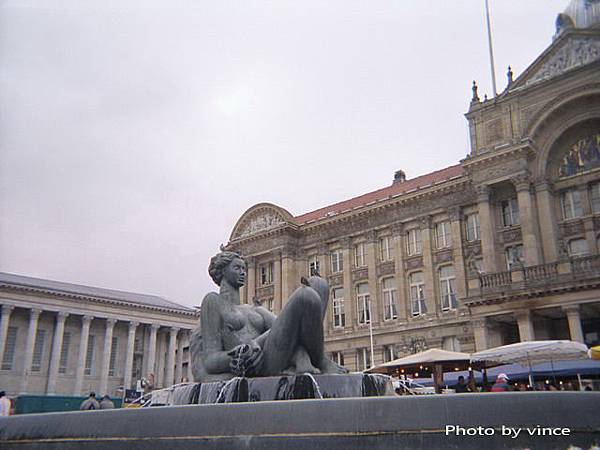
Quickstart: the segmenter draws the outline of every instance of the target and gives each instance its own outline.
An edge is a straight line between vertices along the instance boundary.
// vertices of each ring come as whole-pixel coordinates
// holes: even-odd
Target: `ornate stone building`
[[[145,295],[39,279],[4,273],[0,273],[0,388],[10,395],[22,393],[38,394],[79,395],[93,391],[102,394],[115,395],[120,387],[131,388],[139,378],[155,373],[157,387],[170,386],[185,376],[191,379],[188,361],[189,335],[197,322],[196,311],[156,296]]]
[[[374,364],[433,346],[470,352],[494,346],[535,339],[571,339],[591,345],[600,344],[600,6],[598,1],[574,0],[557,21],[557,33],[552,43],[517,80],[510,73],[507,88],[494,99],[480,101],[475,84],[467,119],[470,127],[471,153],[459,164],[408,181],[399,170],[391,186],[296,217],[277,205],[262,203],[247,209],[233,228],[227,248],[240,251],[248,260],[248,282],[242,295],[245,302],[259,301],[277,314],[302,277],[316,270],[330,281],[331,293],[326,322],[326,348],[333,358],[354,370],[370,366],[373,347]]]

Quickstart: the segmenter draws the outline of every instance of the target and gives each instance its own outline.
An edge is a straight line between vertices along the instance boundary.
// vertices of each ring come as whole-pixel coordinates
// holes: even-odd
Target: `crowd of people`
[[[115,405],[108,395],[104,395],[98,402],[95,392],[91,392],[88,398],[83,401],[80,406],[80,410],[87,410],[110,409],[114,409]]]

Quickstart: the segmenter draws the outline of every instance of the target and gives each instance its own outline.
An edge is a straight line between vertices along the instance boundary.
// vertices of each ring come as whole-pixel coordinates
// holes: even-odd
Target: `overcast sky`
[[[318,0],[212,0],[0,0],[0,271],[83,284],[160,295],[186,305],[197,305],[206,292],[216,288],[206,273],[209,259],[228,238],[237,219],[252,205],[268,200],[297,215],[391,184],[395,170],[402,168],[409,179],[456,163],[469,152],[467,112],[473,79],[479,82],[481,95],[491,92],[483,0]],[[509,63],[517,76],[551,43],[556,15],[567,7],[568,0],[491,0],[499,90],[504,88]]]

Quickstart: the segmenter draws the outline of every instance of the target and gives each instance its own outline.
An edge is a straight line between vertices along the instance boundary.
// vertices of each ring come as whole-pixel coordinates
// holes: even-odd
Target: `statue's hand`
[[[235,347],[227,354],[231,356],[230,369],[231,373],[237,376],[254,376],[259,372],[262,366],[263,358],[263,352],[259,345],[254,340],[249,344],[242,344]]]

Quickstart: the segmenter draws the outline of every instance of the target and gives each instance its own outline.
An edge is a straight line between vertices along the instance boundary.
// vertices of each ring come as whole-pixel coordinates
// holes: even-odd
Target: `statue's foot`
[[[328,359],[324,358],[321,367],[321,372],[325,374],[345,374],[349,373],[349,370],[342,366]]]

